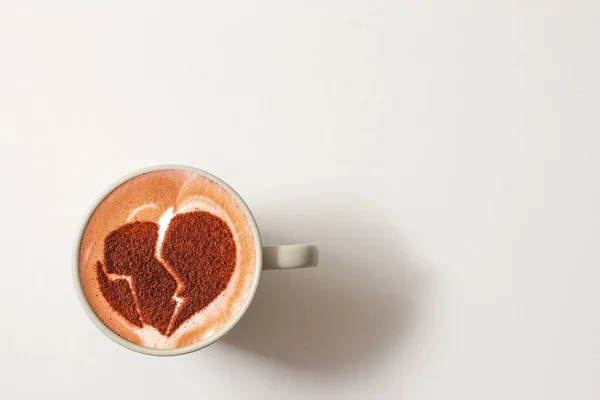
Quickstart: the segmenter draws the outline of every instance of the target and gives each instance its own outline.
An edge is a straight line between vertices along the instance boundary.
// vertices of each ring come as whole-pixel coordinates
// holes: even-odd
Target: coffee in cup
[[[191,345],[221,332],[241,313],[254,289],[260,268],[257,264],[257,243],[252,223],[236,199],[223,187],[209,177],[185,169],[159,169],[137,175],[123,182],[102,199],[91,214],[81,236],[78,255],[78,271],[81,288],[90,307],[104,325],[121,338],[143,347],[153,349],[175,349]]]

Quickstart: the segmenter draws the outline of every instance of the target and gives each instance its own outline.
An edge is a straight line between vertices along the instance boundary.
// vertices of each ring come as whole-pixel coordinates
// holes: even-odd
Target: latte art
[[[83,290],[90,305],[99,318],[114,332],[132,342],[149,348],[164,349],[182,347],[209,337],[223,329],[245,304],[256,273],[254,239],[249,222],[237,203],[226,190],[207,178],[190,172],[179,170],[162,170],[139,175],[120,185],[103,200],[93,213],[85,229],[80,248],[79,269]]]

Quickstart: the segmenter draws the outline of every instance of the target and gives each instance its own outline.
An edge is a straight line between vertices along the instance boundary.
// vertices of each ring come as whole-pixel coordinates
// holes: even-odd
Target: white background
[[[600,122],[600,6],[597,1],[366,1],[180,2],[152,1],[0,1],[0,193],[2,272],[0,283],[0,398],[171,399],[175,398],[340,399],[600,399],[600,191],[599,176]],[[118,177],[138,168],[161,163],[187,164],[212,172],[233,186],[246,200],[259,222],[265,243],[315,243],[321,248],[321,263],[317,269],[265,273],[255,301],[239,325],[221,342],[191,355],[166,360],[136,354],[114,344],[96,329],[79,306],[71,281],[71,249],[78,223],[94,197]]]

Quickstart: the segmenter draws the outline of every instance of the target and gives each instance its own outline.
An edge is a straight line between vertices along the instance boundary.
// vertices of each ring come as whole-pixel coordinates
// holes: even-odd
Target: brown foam
[[[221,187],[205,177],[183,170],[164,170],[151,172],[132,178],[115,189],[100,203],[92,215],[83,233],[79,256],[79,271],[83,290],[90,305],[99,318],[113,331],[127,340],[140,345],[145,345],[138,331],[141,321],[156,328],[164,336],[168,329],[167,317],[154,315],[151,311],[164,306],[168,309],[176,304],[170,295],[174,287],[183,284],[182,298],[187,295],[196,299],[187,306],[184,302],[172,324],[172,341],[168,343],[169,348],[186,346],[220,330],[239,312],[240,306],[247,300],[256,272],[256,253],[251,227],[244,213],[235,200]],[[170,252],[174,252],[176,245],[168,245],[167,237],[182,239],[184,233],[177,230],[178,222],[184,222],[186,214],[178,213],[178,207],[194,196],[206,197],[225,214],[228,226],[234,234],[237,253],[233,275],[226,289],[219,296],[219,306],[203,311],[207,299],[199,300],[202,296],[194,295],[192,283],[197,276],[193,272],[186,274],[182,267],[168,261]],[[142,237],[147,238],[139,248],[150,258],[153,272],[147,276],[137,266],[133,272],[130,263],[125,263],[128,254],[107,258],[104,264],[97,264],[104,259],[105,248],[127,239],[132,230],[142,228],[148,231]],[[152,276],[163,273],[167,285],[161,286],[164,290],[147,303],[140,301],[144,296],[135,296],[139,306],[137,315],[133,310],[115,310],[106,299],[113,295],[124,295],[128,283],[124,280],[109,280],[106,274],[116,274],[130,276],[134,292],[152,291]],[[163,269],[158,259],[147,253],[155,248],[159,219],[169,208],[173,208],[176,214],[167,230],[162,253],[170,271]],[[183,324],[187,315],[193,319],[203,312],[201,324]],[[193,239],[198,243],[203,243],[201,237]],[[173,277],[172,272],[182,275]],[[202,214],[193,211],[187,214]],[[210,296],[209,303],[215,298]]]

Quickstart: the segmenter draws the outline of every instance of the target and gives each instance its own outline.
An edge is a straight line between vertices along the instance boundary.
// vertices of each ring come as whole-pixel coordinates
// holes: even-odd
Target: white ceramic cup
[[[143,354],[159,356],[173,356],[185,354],[199,350],[213,343],[223,337],[241,318],[248,308],[257,290],[262,270],[277,270],[310,267],[316,266],[318,262],[318,250],[316,246],[303,244],[275,246],[262,246],[259,230],[255,220],[247,205],[239,195],[225,182],[211,174],[199,169],[178,165],[160,165],[142,169],[127,175],[116,181],[97,197],[84,216],[76,235],[73,252],[73,279],[78,298],[86,313],[96,326],[107,336],[115,342],[126,348]],[[217,183],[233,197],[243,211],[251,227],[255,242],[256,256],[256,274],[245,303],[236,316],[232,318],[222,330],[207,338],[190,345],[174,349],[153,349],[144,347],[125,340],[115,333],[104,324],[91,308],[83,291],[80,279],[79,268],[79,251],[83,233],[88,222],[95,209],[104,199],[110,193],[117,187],[135,176],[149,172],[168,169],[174,169],[188,171],[205,177]]]

